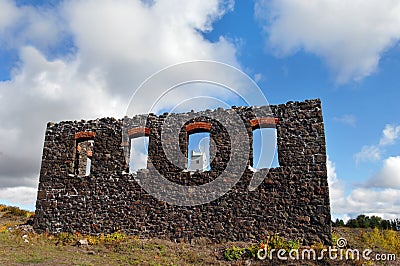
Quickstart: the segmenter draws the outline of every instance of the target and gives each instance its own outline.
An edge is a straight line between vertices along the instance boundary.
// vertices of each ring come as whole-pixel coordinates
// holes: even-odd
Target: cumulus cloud
[[[354,218],[361,213],[369,215],[376,215],[386,219],[392,219],[400,216],[400,203],[398,199],[400,196],[400,189],[389,189],[378,190],[370,188],[356,188],[350,192],[350,193],[341,203],[337,205],[334,211],[339,214],[345,213],[349,216]]]
[[[300,50],[315,54],[324,60],[335,75],[338,83],[343,83],[353,80],[359,80],[376,71],[382,54],[396,44],[400,38],[400,2],[391,0],[354,1],[312,0],[305,1],[299,0],[257,0],[255,10],[256,17],[261,21],[267,34],[268,46],[274,50],[278,55],[284,56],[292,54]]]
[[[97,117],[109,116],[122,117],[131,95],[143,80],[156,71],[169,65],[183,61],[199,59],[217,60],[237,66],[235,45],[231,43],[222,36],[214,43],[203,38],[202,32],[212,30],[212,24],[232,8],[232,2],[223,2],[215,0],[181,1],[160,0],[149,3],[126,0],[92,0],[86,1],[73,0],[63,2],[61,6],[36,8],[29,6],[17,6],[11,1],[0,1],[0,10],[9,10],[0,19],[0,49],[13,49],[18,52],[19,63],[14,66],[10,80],[0,82],[0,201],[9,199],[11,194],[22,202],[24,195],[18,196],[17,188],[26,187],[36,190],[45,128],[48,121],[89,119]],[[55,47],[64,37],[73,40],[72,47],[67,47],[61,56],[54,55],[49,47]],[[146,93],[150,95],[160,93],[155,89]]]
[[[5,187],[13,185],[32,185],[32,180],[36,180],[38,176],[45,128],[48,121],[58,121],[64,119],[77,119],[94,117],[98,114],[117,115],[116,110],[121,101],[115,99],[106,91],[103,79],[96,69],[91,70],[86,77],[79,77],[77,68],[78,62],[65,62],[61,60],[49,61],[37,50],[32,47],[22,47],[20,54],[22,67],[16,72],[11,81],[0,82],[0,119],[1,123],[0,132],[1,139],[0,146],[1,157],[0,164],[0,187]]]
[[[73,33],[82,60],[81,71],[98,67],[104,69],[103,75],[109,83],[107,87],[115,93],[122,93],[133,90],[146,78],[151,74],[169,65],[179,62],[197,59],[209,59],[218,60],[238,66],[235,55],[235,47],[222,36],[218,42],[212,43],[204,39],[200,32],[211,30],[212,23],[231,7],[222,5],[217,0],[199,1],[158,1],[149,7],[138,1],[100,1],[91,0],[87,1],[72,1],[63,8],[70,29]]]
[[[60,43],[65,33],[60,17],[57,17],[57,10],[43,7],[34,7],[26,5],[19,7],[15,5],[14,1],[5,0],[0,3],[0,10],[2,10],[2,15],[0,19],[0,48],[12,50],[17,49],[23,45],[28,43],[43,51]]]
[[[336,171],[336,166],[334,162],[329,159],[329,156],[327,159],[327,170],[329,189],[330,197],[330,201],[333,212],[336,212],[336,206],[342,202],[344,198],[345,192],[345,188],[344,183],[340,180],[338,179]]]
[[[368,179],[359,187],[354,189],[335,206],[335,212],[345,214],[354,217],[361,212],[368,215],[377,215],[388,219],[392,219],[400,216],[400,201],[398,200],[400,195],[400,156],[389,157],[383,161],[383,166],[377,173]],[[371,161],[377,161],[381,159],[385,151],[386,146],[395,145],[400,133],[400,126],[392,125],[386,125],[382,132],[379,144],[375,145],[363,146],[360,152],[354,155],[356,163]]]
[[[8,204],[21,206],[21,207],[33,210],[34,204],[36,200],[37,193],[37,189],[32,187],[21,186],[19,187],[0,188],[0,192],[1,198],[2,201],[7,203]]]
[[[346,220],[357,217],[359,214],[376,215],[386,219],[392,219],[400,216],[400,201],[398,200],[400,196],[399,182],[398,175],[399,171],[398,167],[400,158],[394,157],[397,159],[387,159],[385,165],[379,174],[368,181],[363,186],[352,189],[346,194],[346,185],[340,177],[339,179],[336,170],[335,163],[328,158],[327,162],[328,180],[330,192],[330,199],[333,218],[338,218]],[[382,186],[372,187],[368,184],[373,181],[384,182],[389,186]],[[377,189],[377,187],[384,188],[382,189]]]
[[[17,8],[16,8],[11,0],[5,0],[0,2],[0,8],[2,11],[2,16],[0,16],[0,33],[2,33],[9,27],[14,24],[18,17],[19,12]]]
[[[375,175],[370,179],[368,181],[366,185],[369,187],[384,188],[391,188],[400,189],[400,156],[396,156],[398,157],[390,157],[388,158],[384,161],[382,169]]]

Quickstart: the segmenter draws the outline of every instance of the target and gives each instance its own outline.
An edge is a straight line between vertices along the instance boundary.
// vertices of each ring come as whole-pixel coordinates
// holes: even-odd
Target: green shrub
[[[257,254],[260,248],[260,245],[254,244],[250,246],[245,248],[244,253],[244,254],[246,257],[255,258],[257,257]]]
[[[278,235],[276,234],[271,236],[267,236],[267,239],[258,244],[253,244],[249,246],[244,248],[240,248],[235,246],[225,249],[224,254],[224,258],[229,261],[237,260],[243,257],[252,258],[257,258],[257,254],[260,249],[266,249],[268,253],[272,249],[278,250],[283,249],[289,252],[293,249],[300,249],[300,240],[286,240]]]
[[[30,212],[25,210],[23,210],[17,207],[11,206],[7,206],[1,210],[15,216],[19,216],[28,217],[28,214],[30,214]]]
[[[239,259],[244,254],[245,250],[244,248],[240,248],[235,246],[233,246],[230,248],[225,249],[224,254],[224,258],[229,261],[234,261]]]
[[[96,245],[106,243],[118,243],[123,241],[127,238],[126,234],[123,233],[119,231],[118,231],[111,234],[106,234],[108,235],[101,234],[97,236],[92,236],[90,235],[85,237],[88,241],[89,245]]]
[[[75,235],[70,233],[62,232],[56,235],[57,240],[63,244],[69,244],[73,243],[77,241]]]
[[[126,239],[126,235],[123,233],[119,231],[113,233],[112,234],[104,235],[103,236],[101,240],[103,240],[102,242],[110,243],[115,242],[120,242]]]
[[[293,249],[300,249],[301,243],[300,245],[300,241],[299,239],[295,241],[293,240],[288,240],[287,243],[288,251],[292,250]]]
[[[268,248],[269,250],[273,249],[280,250],[278,249],[283,249],[287,251],[288,252],[293,249],[299,249],[300,247],[300,240],[287,240],[283,238],[276,234],[269,237],[266,243],[268,243]]]
[[[362,236],[364,241],[368,243],[371,247],[378,246],[380,246],[397,254],[400,254],[400,237],[399,233],[393,230],[379,230],[378,228],[374,228],[373,231],[365,233]]]

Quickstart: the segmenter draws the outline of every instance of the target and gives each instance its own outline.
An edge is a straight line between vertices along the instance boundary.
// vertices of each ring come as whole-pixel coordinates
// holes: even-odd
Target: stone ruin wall
[[[108,118],[86,121],[66,121],[58,123],[48,123],[45,138],[34,222],[34,229],[39,232],[79,232],[85,234],[111,233],[118,230],[143,237],[155,237],[187,241],[204,236],[215,242],[228,241],[253,241],[265,239],[267,234],[276,233],[290,239],[300,238],[304,244],[311,244],[315,241],[331,244],[331,220],[327,177],[324,127],[320,99],[269,106],[272,121],[276,122],[279,167],[270,169],[261,185],[254,192],[247,189],[253,173],[248,166],[237,184],[223,196],[211,202],[195,206],[181,206],[171,205],[150,195],[139,185],[136,179],[151,178],[151,171],[143,170],[128,175],[127,153],[123,146],[130,143],[123,131],[123,120]],[[220,121],[209,118],[219,112],[236,112],[243,120],[235,122],[244,124],[251,142],[254,128],[261,125],[254,125],[254,113],[267,107],[235,107],[227,110],[221,109],[182,114],[138,116],[124,120],[132,127],[129,137],[149,135],[148,162],[168,179],[176,183],[186,185],[198,185],[210,182],[225,170],[229,161],[229,155],[236,150],[245,149],[241,143],[235,143],[235,139],[230,139],[223,124],[235,121]],[[160,138],[161,127],[168,116],[171,127],[187,122],[179,131],[179,146],[182,153],[187,155],[188,130],[191,124],[196,129],[208,130],[215,145],[210,148],[210,153],[215,155],[210,171],[190,173],[181,168],[169,162],[166,158]],[[91,160],[90,175],[85,175],[86,161],[80,162],[82,150]],[[248,165],[252,165],[252,146],[250,141],[249,155],[244,155]],[[145,118],[146,128],[134,127],[143,124]],[[163,143],[165,148],[169,143]]]

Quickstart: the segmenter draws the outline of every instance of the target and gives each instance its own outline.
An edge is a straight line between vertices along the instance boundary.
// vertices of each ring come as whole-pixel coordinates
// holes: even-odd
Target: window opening
[[[201,171],[206,171],[210,170],[210,155],[209,151],[210,143],[210,132],[201,132],[199,133],[193,133],[189,135],[188,148],[189,153],[188,160],[188,171],[194,171],[198,170]]]
[[[273,140],[277,140],[277,135],[276,128],[259,128],[254,130],[253,131],[253,144],[252,142],[253,150],[253,163],[252,167],[256,169],[269,168],[274,168],[279,167],[278,153],[277,142]],[[271,150],[274,149],[274,154],[271,163]]]
[[[90,175],[92,162],[93,148],[94,144],[94,140],[91,139],[87,140],[77,141],[76,148],[76,162],[75,173],[79,176],[86,176]]]
[[[149,137],[147,136],[140,136],[142,137],[138,137],[132,138],[130,140],[130,147],[129,168],[129,173],[135,173],[140,169],[146,169],[147,167],[148,153],[148,149]]]

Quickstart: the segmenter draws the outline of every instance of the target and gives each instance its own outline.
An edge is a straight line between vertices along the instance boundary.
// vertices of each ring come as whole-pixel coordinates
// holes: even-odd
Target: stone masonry
[[[34,222],[36,232],[79,232],[85,234],[111,233],[120,230],[128,234],[187,241],[204,236],[215,242],[230,241],[255,241],[265,239],[267,234],[277,233],[289,239],[301,239],[303,245],[321,241],[325,244],[331,244],[331,220],[327,177],[324,127],[320,99],[302,101],[264,107],[236,107],[183,114],[143,115],[123,119],[105,118],[88,121],[65,121],[58,123],[48,123],[45,138]],[[249,154],[242,155],[248,166],[252,166],[253,154],[251,141],[253,130],[264,127],[276,127],[279,167],[270,169],[260,186],[253,191],[249,191],[248,186],[253,176],[251,168],[247,167],[236,185],[221,197],[208,203],[194,206],[178,206],[161,201],[147,193],[137,182],[143,178],[152,180],[152,172],[146,169],[140,170],[136,173],[129,173],[129,152],[127,148],[132,138],[149,136],[148,164],[172,182],[188,186],[205,184],[217,178],[226,168],[232,153],[249,148]],[[188,135],[196,132],[209,132],[214,145],[210,149],[213,158],[210,171],[192,173],[185,170],[188,151]],[[174,164],[168,161],[165,150],[174,143],[161,142],[160,133],[163,126],[174,128],[178,125],[185,125],[178,128],[180,153],[185,155]],[[224,123],[243,123],[251,143],[248,148],[229,136]],[[242,121],[218,121],[212,118],[214,114],[226,112],[238,114]],[[263,118],[254,114],[264,109],[270,112]],[[164,193],[168,193],[168,187],[159,189]]]

